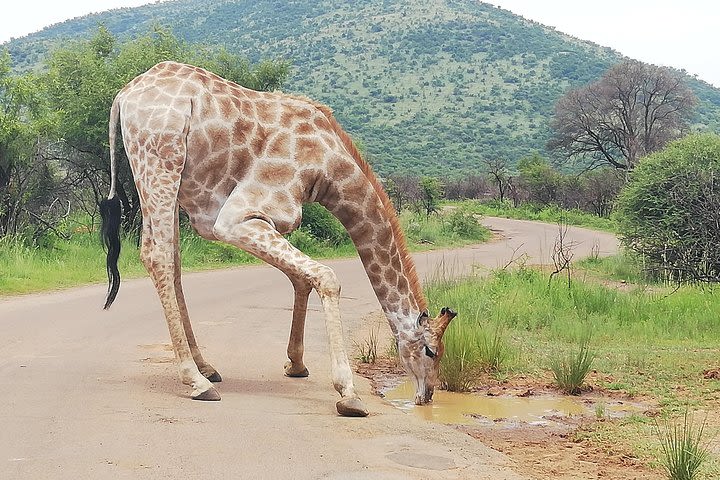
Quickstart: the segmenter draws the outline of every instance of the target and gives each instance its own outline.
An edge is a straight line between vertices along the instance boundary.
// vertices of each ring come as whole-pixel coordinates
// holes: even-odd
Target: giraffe
[[[431,402],[443,351],[442,335],[456,313],[446,306],[435,319],[429,316],[421,286],[391,202],[379,182],[329,108],[303,97],[249,90],[196,66],[163,61],[129,82],[116,96],[111,108],[109,130],[111,181],[109,197],[101,203],[102,233],[107,249],[108,291],[104,308],[109,308],[118,293],[120,278],[118,269],[120,205],[116,192],[116,130],[118,122],[140,200],[143,220],[140,256],[158,292],[169,330],[181,381],[192,388],[191,398],[199,400],[221,400],[215,384],[223,378],[202,356],[191,326],[181,282],[178,216],[180,206],[185,210],[194,229],[205,239],[225,242],[241,248],[282,271],[294,286],[294,304],[284,374],[292,378],[309,375],[303,360],[305,321],[309,294],[314,289],[321,299],[330,349],[332,381],[341,398],[335,405],[340,416],[365,416],[369,413],[356,392],[344,342],[339,307],[340,284],[333,270],[302,253],[282,236],[299,227],[304,202],[319,202],[335,215],[349,232],[394,335],[402,361],[416,387],[415,404]]]

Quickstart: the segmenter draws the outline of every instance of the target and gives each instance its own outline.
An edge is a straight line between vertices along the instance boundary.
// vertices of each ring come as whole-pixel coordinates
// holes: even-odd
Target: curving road
[[[338,417],[335,410],[337,395],[331,385],[324,325],[317,297],[312,295],[306,333],[306,362],[312,375],[302,380],[282,376],[292,303],[292,286],[282,274],[268,267],[259,266],[185,275],[184,283],[193,325],[208,360],[220,370],[224,380],[218,387],[224,399],[220,402],[198,402],[188,399],[189,389],[178,381],[166,327],[156,295],[148,279],[124,281],[111,311],[101,311],[105,285],[0,300],[0,375],[3,385],[0,407],[0,479],[210,479],[520,479],[508,458],[453,428],[423,422],[392,407],[372,394],[368,382],[356,375],[356,384],[372,415],[364,419]],[[479,264],[494,269],[525,253],[532,263],[550,263],[550,252],[559,228],[554,225],[486,217],[482,222],[499,234],[496,241],[468,248],[415,254],[418,271],[426,278],[441,268],[458,274]],[[329,261],[343,283],[342,309],[349,338],[363,328],[363,318],[380,309],[358,259]],[[575,258],[589,255],[594,247],[604,254],[616,252],[617,242],[613,235],[571,227],[567,239],[576,242]]]

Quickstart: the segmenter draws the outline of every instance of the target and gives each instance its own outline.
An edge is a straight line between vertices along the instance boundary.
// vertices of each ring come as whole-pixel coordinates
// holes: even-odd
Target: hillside
[[[115,34],[131,36],[158,24],[170,27],[177,36],[191,42],[221,45],[252,60],[283,57],[293,63],[293,72],[285,90],[305,94],[330,105],[347,130],[360,142],[378,171],[385,174],[396,170],[438,174],[476,170],[479,159],[502,156],[514,161],[535,150],[544,154],[548,133],[547,122],[557,98],[569,87],[592,81],[622,56],[617,52],[571,37],[498,8],[471,0],[351,0],[320,0],[315,2],[276,0],[220,1],[178,0],[77,18],[7,44],[17,68],[30,68],[38,63],[55,42],[89,35],[101,22]],[[687,77],[701,102],[695,122],[697,127],[720,127],[720,91],[698,80]]]

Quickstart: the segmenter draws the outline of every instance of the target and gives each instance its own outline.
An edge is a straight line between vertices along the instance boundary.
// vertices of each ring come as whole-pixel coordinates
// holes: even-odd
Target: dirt
[[[585,405],[585,413],[572,415],[555,414],[544,417],[542,422],[526,422],[503,418],[488,419],[482,416],[474,416],[476,421],[470,424],[458,424],[454,427],[494,449],[509,456],[516,463],[515,471],[534,479],[586,480],[595,479],[616,479],[639,480],[664,478],[661,471],[648,465],[634,455],[630,448],[617,443],[600,445],[588,439],[589,435],[599,422],[611,422],[631,413],[655,417],[659,409],[648,399],[629,398],[617,392],[594,389],[588,389],[579,397],[569,397]],[[511,399],[515,397],[551,398],[558,399],[564,398],[547,378],[533,378],[525,376],[517,376],[510,379],[498,381],[488,377],[478,382],[484,386],[465,395],[471,395]],[[381,358],[374,364],[357,363],[356,372],[369,379],[376,394],[380,396],[403,381],[404,373],[393,358]],[[602,405],[602,418],[598,418],[596,410],[597,405]]]

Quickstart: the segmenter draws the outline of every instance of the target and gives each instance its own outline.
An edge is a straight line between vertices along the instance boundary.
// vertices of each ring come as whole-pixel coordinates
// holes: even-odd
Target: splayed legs
[[[326,319],[326,326],[330,348],[332,377],[335,388],[343,398],[337,404],[337,409],[340,414],[348,416],[364,416],[368,413],[355,391],[351,370],[344,344],[339,308],[340,285],[334,273],[330,268],[315,261],[297,249],[275,230],[271,222],[255,215],[249,215],[242,205],[235,205],[231,199],[221,209],[213,230],[215,237],[245,250],[281,270],[290,278],[294,285],[310,285],[317,291],[321,299]],[[302,351],[298,338],[304,329],[304,322],[308,291],[302,290],[296,293],[296,306],[305,307],[294,312],[290,343],[288,351],[292,363],[298,358],[297,354]]]

